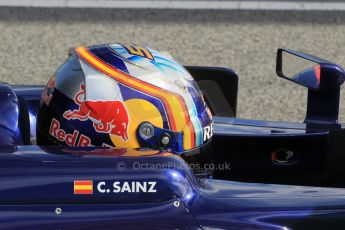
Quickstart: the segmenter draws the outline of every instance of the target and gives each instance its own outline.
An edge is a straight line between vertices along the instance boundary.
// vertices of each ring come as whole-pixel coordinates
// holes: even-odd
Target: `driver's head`
[[[140,46],[115,44],[108,44],[77,48],[71,51],[69,58],[59,67],[48,83],[43,93],[37,120],[37,141],[39,145],[51,145],[55,144],[77,146],[110,146],[134,148],[143,147],[168,149],[178,153],[196,149],[207,143],[212,135],[212,117],[199,89],[195,81],[185,68],[179,64],[168,54]]]

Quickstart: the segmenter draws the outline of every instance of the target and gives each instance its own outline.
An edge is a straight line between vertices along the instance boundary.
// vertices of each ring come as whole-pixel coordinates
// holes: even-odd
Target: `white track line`
[[[345,11],[345,2],[299,2],[295,1],[291,2],[265,1],[209,1],[205,0],[201,1],[167,0],[153,0],[149,1],[145,0],[126,0],[122,1],[118,0],[0,0],[0,6],[25,7],[53,7],[76,8],[131,8],[164,9],[213,9],[236,10],[290,10],[313,11]]]

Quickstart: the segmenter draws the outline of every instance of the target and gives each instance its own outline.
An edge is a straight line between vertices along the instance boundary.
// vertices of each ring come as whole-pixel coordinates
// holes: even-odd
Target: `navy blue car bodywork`
[[[35,146],[36,126],[36,115],[43,86],[24,86],[0,84],[0,229],[181,229],[268,229],[343,228],[345,224],[345,168],[344,126],[333,119],[339,109],[339,89],[341,82],[330,90],[325,82],[321,82],[326,91],[309,89],[307,117],[305,123],[270,122],[235,118],[236,114],[237,87],[238,77],[231,69],[211,67],[187,67],[198,83],[214,115],[214,134],[211,145],[213,162],[216,167],[212,176],[199,175],[192,170],[188,163],[188,156],[177,156],[168,152],[160,151],[153,155],[145,155],[145,150],[134,150],[57,146]],[[75,194],[74,182],[82,180],[92,181],[92,194]],[[316,59],[324,72],[341,72],[336,64],[325,63]],[[114,192],[114,182],[121,184],[129,182],[133,187],[123,192]],[[135,187],[137,183],[142,185],[150,182],[156,183],[154,188],[145,187],[146,193]],[[327,104],[327,108],[317,109],[318,104]],[[122,155],[131,150],[132,156]]]

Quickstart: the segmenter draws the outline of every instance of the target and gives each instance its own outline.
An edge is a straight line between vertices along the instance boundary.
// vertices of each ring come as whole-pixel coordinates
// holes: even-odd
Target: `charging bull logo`
[[[81,86],[81,91],[77,92],[74,99],[76,104],[79,105],[79,109],[75,110],[69,110],[64,113],[63,117],[69,120],[74,119],[82,121],[90,120],[93,122],[93,126],[96,131],[102,133],[107,133],[122,137],[123,140],[128,141],[128,131],[129,117],[123,102],[119,101],[89,101],[85,100],[85,86],[83,83]]]

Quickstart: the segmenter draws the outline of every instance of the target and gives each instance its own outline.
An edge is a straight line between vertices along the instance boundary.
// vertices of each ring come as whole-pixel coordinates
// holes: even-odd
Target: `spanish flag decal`
[[[93,181],[91,180],[75,180],[74,183],[74,194],[93,194]]]

